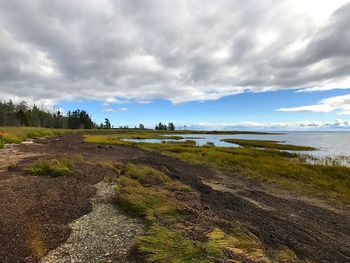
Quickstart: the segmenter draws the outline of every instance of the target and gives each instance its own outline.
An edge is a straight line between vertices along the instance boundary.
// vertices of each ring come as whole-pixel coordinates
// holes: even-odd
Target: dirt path
[[[25,153],[46,154],[51,156],[66,154],[70,155],[81,154],[85,160],[93,162],[104,160],[125,161],[150,165],[165,171],[168,175],[190,185],[200,193],[202,202],[220,218],[224,220],[237,221],[260,239],[268,252],[278,248],[288,247],[294,251],[300,259],[307,259],[311,262],[350,262],[350,218],[349,211],[338,212],[312,204],[304,200],[299,200],[272,194],[267,191],[260,190],[254,183],[250,185],[240,181],[239,177],[232,177],[232,185],[219,187],[209,184],[218,179],[217,174],[204,166],[191,165],[175,159],[152,152],[144,151],[132,146],[114,145],[103,145],[83,143],[80,135],[67,135],[58,140],[54,139],[36,141],[42,145],[20,145],[20,150]],[[5,216],[0,217],[0,234],[3,238],[0,242],[0,262],[35,262],[46,254],[48,250],[56,248],[68,238],[71,232],[69,223],[85,214],[93,211],[90,200],[95,194],[95,184],[102,180],[103,175],[106,171],[95,166],[84,165],[75,169],[74,176],[69,178],[29,177],[18,171],[0,173],[0,214]],[[20,162],[21,167],[38,157],[25,159]]]
[[[115,203],[115,194],[113,188],[113,183],[102,181],[96,185],[97,191],[96,195],[92,199],[92,212],[79,218],[68,225],[72,228],[72,232],[68,240],[56,249],[51,251],[40,263],[46,263],[97,262],[110,262],[131,263],[135,261],[128,258],[128,253],[131,249],[137,236],[141,234],[143,230],[143,225],[140,219],[134,219],[125,215],[118,210]]]

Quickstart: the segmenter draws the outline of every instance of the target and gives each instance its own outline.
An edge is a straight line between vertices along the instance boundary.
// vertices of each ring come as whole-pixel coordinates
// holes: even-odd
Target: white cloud
[[[346,95],[338,96],[328,98],[323,100],[319,102],[319,104],[304,106],[297,107],[283,108],[276,109],[276,111],[289,112],[321,112],[325,113],[335,111],[342,115],[345,115],[350,113],[350,94]]]
[[[111,113],[116,113],[128,111],[128,108],[104,108],[100,111]]]
[[[294,89],[308,91],[350,87],[349,75],[350,67],[350,5],[344,0],[323,1],[315,0],[252,0],[248,1],[232,0],[197,0],[183,1],[179,0],[127,1],[122,0],[52,1],[41,0],[29,1],[0,1],[0,95],[2,99],[21,98],[33,101],[46,101],[50,104],[65,100],[84,99],[93,99],[111,103],[134,101],[151,101],[155,99],[165,99],[177,103],[192,101],[215,100],[225,96],[248,92],[260,92],[284,89]]]

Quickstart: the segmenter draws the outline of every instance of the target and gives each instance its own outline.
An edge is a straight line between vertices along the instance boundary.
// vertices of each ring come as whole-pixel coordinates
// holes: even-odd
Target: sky
[[[50,109],[73,110],[78,108],[87,110],[98,124],[108,117],[114,126],[128,125],[132,127],[141,123],[150,128],[159,122],[174,122],[177,127],[204,129],[287,130],[350,130],[350,2],[343,0],[170,0],[31,0],[0,0],[0,100],[26,101]]]

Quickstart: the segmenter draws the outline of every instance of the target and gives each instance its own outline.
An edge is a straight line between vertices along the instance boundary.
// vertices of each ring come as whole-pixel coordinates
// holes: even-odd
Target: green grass
[[[213,220],[212,225],[212,229],[207,235],[206,240],[197,240],[188,235],[188,231],[201,231],[202,224],[198,215],[192,213],[199,213],[198,210],[190,208],[191,204],[181,201],[176,198],[176,193],[182,192],[181,196],[187,196],[185,200],[196,200],[196,204],[200,203],[198,194],[188,186],[176,181],[172,180],[159,170],[147,166],[130,164],[125,165],[119,164],[118,168],[121,172],[115,188],[118,204],[121,208],[135,216],[141,217],[146,220],[146,228],[145,232],[139,239],[136,246],[143,256],[146,262],[158,263],[169,262],[179,263],[186,262],[217,262],[218,259],[225,259],[224,249],[229,250],[245,259],[251,259],[251,262],[268,262],[261,244],[255,237],[239,228],[235,228],[228,232],[225,232],[219,228]],[[105,168],[112,166],[104,164]]]
[[[273,259],[276,261],[274,262],[285,263],[298,263],[300,262],[297,257],[295,253],[286,247],[283,248],[274,252],[273,255]]]
[[[138,165],[128,164],[126,168],[126,170],[125,175],[140,182],[141,184],[146,185],[158,185],[163,184],[165,185],[170,183],[172,181],[165,174],[158,170],[151,167]]]
[[[299,154],[278,151],[273,149],[258,149],[249,147],[237,148],[204,146],[198,147],[189,144],[143,143],[136,143],[124,142],[117,139],[110,140],[110,136],[98,135],[100,136],[87,135],[85,141],[89,142],[102,143],[130,144],[139,146],[144,149],[158,151],[163,153],[190,163],[206,165],[214,169],[227,171],[249,177],[273,183],[280,186],[285,189],[308,194],[327,200],[337,200],[350,203],[350,168],[338,165],[309,164],[303,161]]]
[[[182,149],[176,148],[161,149],[167,154],[187,162],[206,165],[216,169],[225,170],[245,176],[259,179],[277,184],[289,190],[307,193],[326,199],[330,198],[335,200],[339,198],[343,201],[350,202],[350,168],[339,166],[312,165],[298,160],[296,155],[270,150],[243,149],[201,148],[182,147]]]
[[[81,133],[83,134],[96,133],[96,132],[107,135],[105,134],[115,133],[115,131],[111,129],[53,129],[47,128],[25,127],[0,127],[0,149],[5,145],[3,144],[12,143],[20,143],[28,139],[33,138],[39,138],[46,137],[59,136],[71,133]],[[176,137],[172,138],[175,139]]]
[[[221,140],[226,142],[237,144],[244,147],[253,147],[257,148],[274,149],[282,150],[301,151],[309,151],[316,150],[316,148],[307,146],[299,146],[287,144],[283,144],[282,145],[280,141],[266,140],[255,140],[235,139],[225,139]]]
[[[71,174],[72,172],[72,165],[70,161],[66,159],[56,160],[58,159],[54,159],[52,160],[48,160],[38,161],[35,163],[29,166],[27,170],[29,174],[39,176],[46,175],[55,176],[53,177],[63,176],[67,176]]]
[[[53,129],[41,128],[19,127],[0,127],[0,148],[2,148],[4,144],[11,143],[19,143],[26,140],[26,139],[33,138],[49,137],[52,136],[63,135],[69,133],[76,132],[76,131],[65,129]]]

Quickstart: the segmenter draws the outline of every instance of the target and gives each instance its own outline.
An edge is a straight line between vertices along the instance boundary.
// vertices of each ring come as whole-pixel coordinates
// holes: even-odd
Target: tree
[[[104,127],[106,129],[110,129],[111,128],[111,124],[108,118],[105,118]]]
[[[68,128],[73,129],[90,129],[94,127],[95,125],[92,121],[90,117],[87,112],[83,110],[81,112],[79,109],[72,112],[69,111],[68,114],[68,118],[67,122],[68,124]]]
[[[175,127],[173,123],[168,123],[168,130],[172,130],[171,131],[175,130]]]
[[[139,128],[140,130],[144,130],[145,128],[143,124],[139,124]]]
[[[155,126],[155,130],[168,130],[168,126],[164,124],[163,125],[160,121],[159,124]]]
[[[77,110],[72,112],[68,112],[67,116],[65,116],[59,111],[51,111],[40,108],[35,105],[31,107],[27,105],[26,101],[18,104],[14,104],[11,100],[7,102],[0,102],[0,125],[7,126],[27,126],[34,127],[57,128],[84,128],[89,129],[95,126],[87,112],[83,110]]]
[[[28,126],[28,121],[26,116],[23,110],[21,108],[16,114],[16,116],[19,122],[20,126]]]

